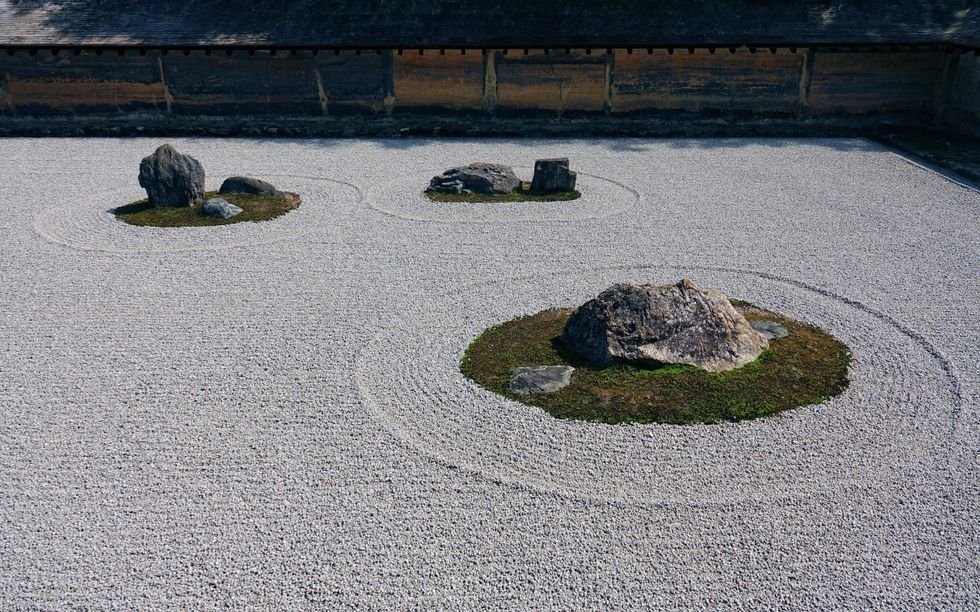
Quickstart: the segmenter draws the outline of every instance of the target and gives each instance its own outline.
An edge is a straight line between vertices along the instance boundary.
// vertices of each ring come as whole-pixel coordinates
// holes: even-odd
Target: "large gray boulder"
[[[284,195],[271,184],[265,181],[258,179],[249,177],[235,176],[227,179],[223,182],[219,190],[220,195],[229,193],[238,194],[263,195],[281,197]]]
[[[242,208],[223,199],[219,198],[210,198],[205,203],[203,207],[203,212],[205,215],[227,219],[242,213]]]
[[[508,388],[510,392],[523,395],[551,393],[559,390],[569,385],[575,368],[568,366],[531,366],[514,368],[511,373],[511,378]]]
[[[485,163],[474,163],[467,166],[451,168],[444,173],[433,178],[427,190],[433,192],[457,194],[469,193],[476,194],[494,195],[509,194],[521,185],[521,181],[510,167],[505,165]]]
[[[768,340],[752,327],[721,293],[711,290],[703,291],[687,278],[675,284],[659,286],[627,283],[614,285],[576,310],[570,318],[561,336],[561,342],[568,349],[594,365],[606,365],[617,359],[631,361],[688,364],[713,372],[734,369],[754,360],[768,347]]]
[[[201,202],[204,197],[205,172],[202,165],[195,159],[187,155],[179,153],[168,143],[159,147],[153,154],[142,159],[140,166],[139,183],[146,191],[151,204],[156,207],[187,207]]]
[[[534,173],[530,190],[534,193],[545,193],[570,192],[575,190],[577,174],[569,169],[569,158],[552,158],[550,159],[540,159],[535,162]]]

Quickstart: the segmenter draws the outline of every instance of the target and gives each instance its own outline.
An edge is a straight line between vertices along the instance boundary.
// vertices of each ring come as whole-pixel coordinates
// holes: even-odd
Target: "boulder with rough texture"
[[[536,160],[531,187],[531,192],[538,193],[570,192],[575,190],[577,174],[569,169],[569,158],[554,158]]]
[[[788,329],[778,322],[769,320],[758,320],[750,322],[751,327],[762,334],[769,340],[777,339],[787,337],[789,333]]]
[[[451,168],[441,175],[433,177],[427,191],[457,194],[467,193],[491,195],[499,195],[511,193],[521,185],[521,181],[510,167],[504,165],[485,163],[474,163],[467,166]]]
[[[689,364],[711,372],[730,370],[754,360],[768,347],[768,340],[752,327],[721,293],[711,290],[703,291],[687,278],[675,284],[659,286],[627,283],[614,285],[576,310],[570,318],[561,336],[564,346],[592,364],[605,365],[619,359],[630,361]]]
[[[532,366],[514,368],[511,373],[511,378],[508,389],[511,393],[520,394],[539,394],[555,392],[569,385],[571,381],[571,376],[575,369],[570,366]]]
[[[146,191],[151,204],[157,207],[187,207],[201,202],[204,197],[205,172],[202,165],[191,156],[179,153],[169,143],[159,147],[153,154],[142,159],[140,166],[139,183]]]
[[[270,196],[281,197],[284,195],[271,184],[265,181],[258,179],[249,177],[235,176],[227,179],[223,182],[219,190],[220,195],[229,193],[238,194],[265,195]]]
[[[221,198],[210,198],[205,203],[203,207],[203,212],[205,215],[227,219],[242,213],[243,209]]]

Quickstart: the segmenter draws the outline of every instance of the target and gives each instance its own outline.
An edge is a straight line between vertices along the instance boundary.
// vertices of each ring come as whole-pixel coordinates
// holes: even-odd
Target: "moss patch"
[[[788,337],[770,341],[770,347],[756,360],[740,368],[720,373],[710,373],[688,365],[667,365],[642,367],[620,362],[601,368],[589,366],[563,349],[557,341],[571,313],[571,309],[551,310],[513,320],[488,329],[470,344],[461,362],[462,372],[483,387],[520,402],[541,407],[555,417],[609,423],[663,423],[674,424],[711,423],[757,418],[804,405],[819,403],[839,394],[847,388],[850,353],[846,346],[822,330],[745,303],[732,301],[748,320],[768,319],[779,322],[791,332]],[[512,368],[535,365],[571,365],[577,368],[568,387],[551,394],[523,396],[507,393]]]
[[[538,202],[569,201],[581,198],[581,193],[577,191],[536,194],[530,192],[530,183],[525,182],[512,193],[497,195],[475,194],[452,194],[428,191],[424,191],[423,195],[432,201],[439,202],[493,203],[498,202],[520,202],[533,201]]]
[[[132,225],[159,227],[191,227],[225,225],[249,221],[265,221],[282,215],[298,207],[301,200],[297,194],[288,193],[283,197],[243,194],[220,194],[216,192],[207,192],[205,198],[219,197],[242,208],[242,213],[228,219],[208,216],[203,213],[203,203],[189,207],[171,208],[155,208],[145,199],[112,210],[117,219]]]

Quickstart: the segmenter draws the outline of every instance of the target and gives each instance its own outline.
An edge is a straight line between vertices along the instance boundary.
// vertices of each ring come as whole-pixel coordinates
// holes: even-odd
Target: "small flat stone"
[[[750,321],[751,327],[763,335],[769,340],[777,339],[787,337],[789,334],[789,330],[777,322],[769,320],[757,320],[755,321]]]
[[[210,198],[204,203],[203,211],[205,215],[227,219],[242,213],[243,209],[221,198]]]
[[[571,375],[576,369],[570,366],[532,366],[514,368],[511,373],[511,379],[508,388],[510,392],[518,394],[541,394],[555,392],[569,385],[571,381]]]

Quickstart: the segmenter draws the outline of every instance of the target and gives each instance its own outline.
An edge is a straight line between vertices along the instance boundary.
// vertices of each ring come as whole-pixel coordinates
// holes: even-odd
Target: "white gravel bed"
[[[270,222],[187,229],[138,228],[117,222],[108,210],[143,196],[135,180],[139,161],[163,139],[0,139],[0,608],[527,609],[775,608],[970,609],[980,608],[980,430],[980,194],[863,140],[171,140],[203,163],[211,190],[230,174],[254,175],[303,196],[300,208]],[[487,326],[544,308],[579,304],[615,281],[667,282],[686,275],[699,284],[821,326],[852,347],[851,388],[829,402],[750,422],[707,426],[605,425],[563,421],[480,389],[457,371],[461,351]],[[573,203],[429,204],[419,193],[433,173],[472,161],[506,162],[528,175],[535,158],[569,156],[584,195]]]

